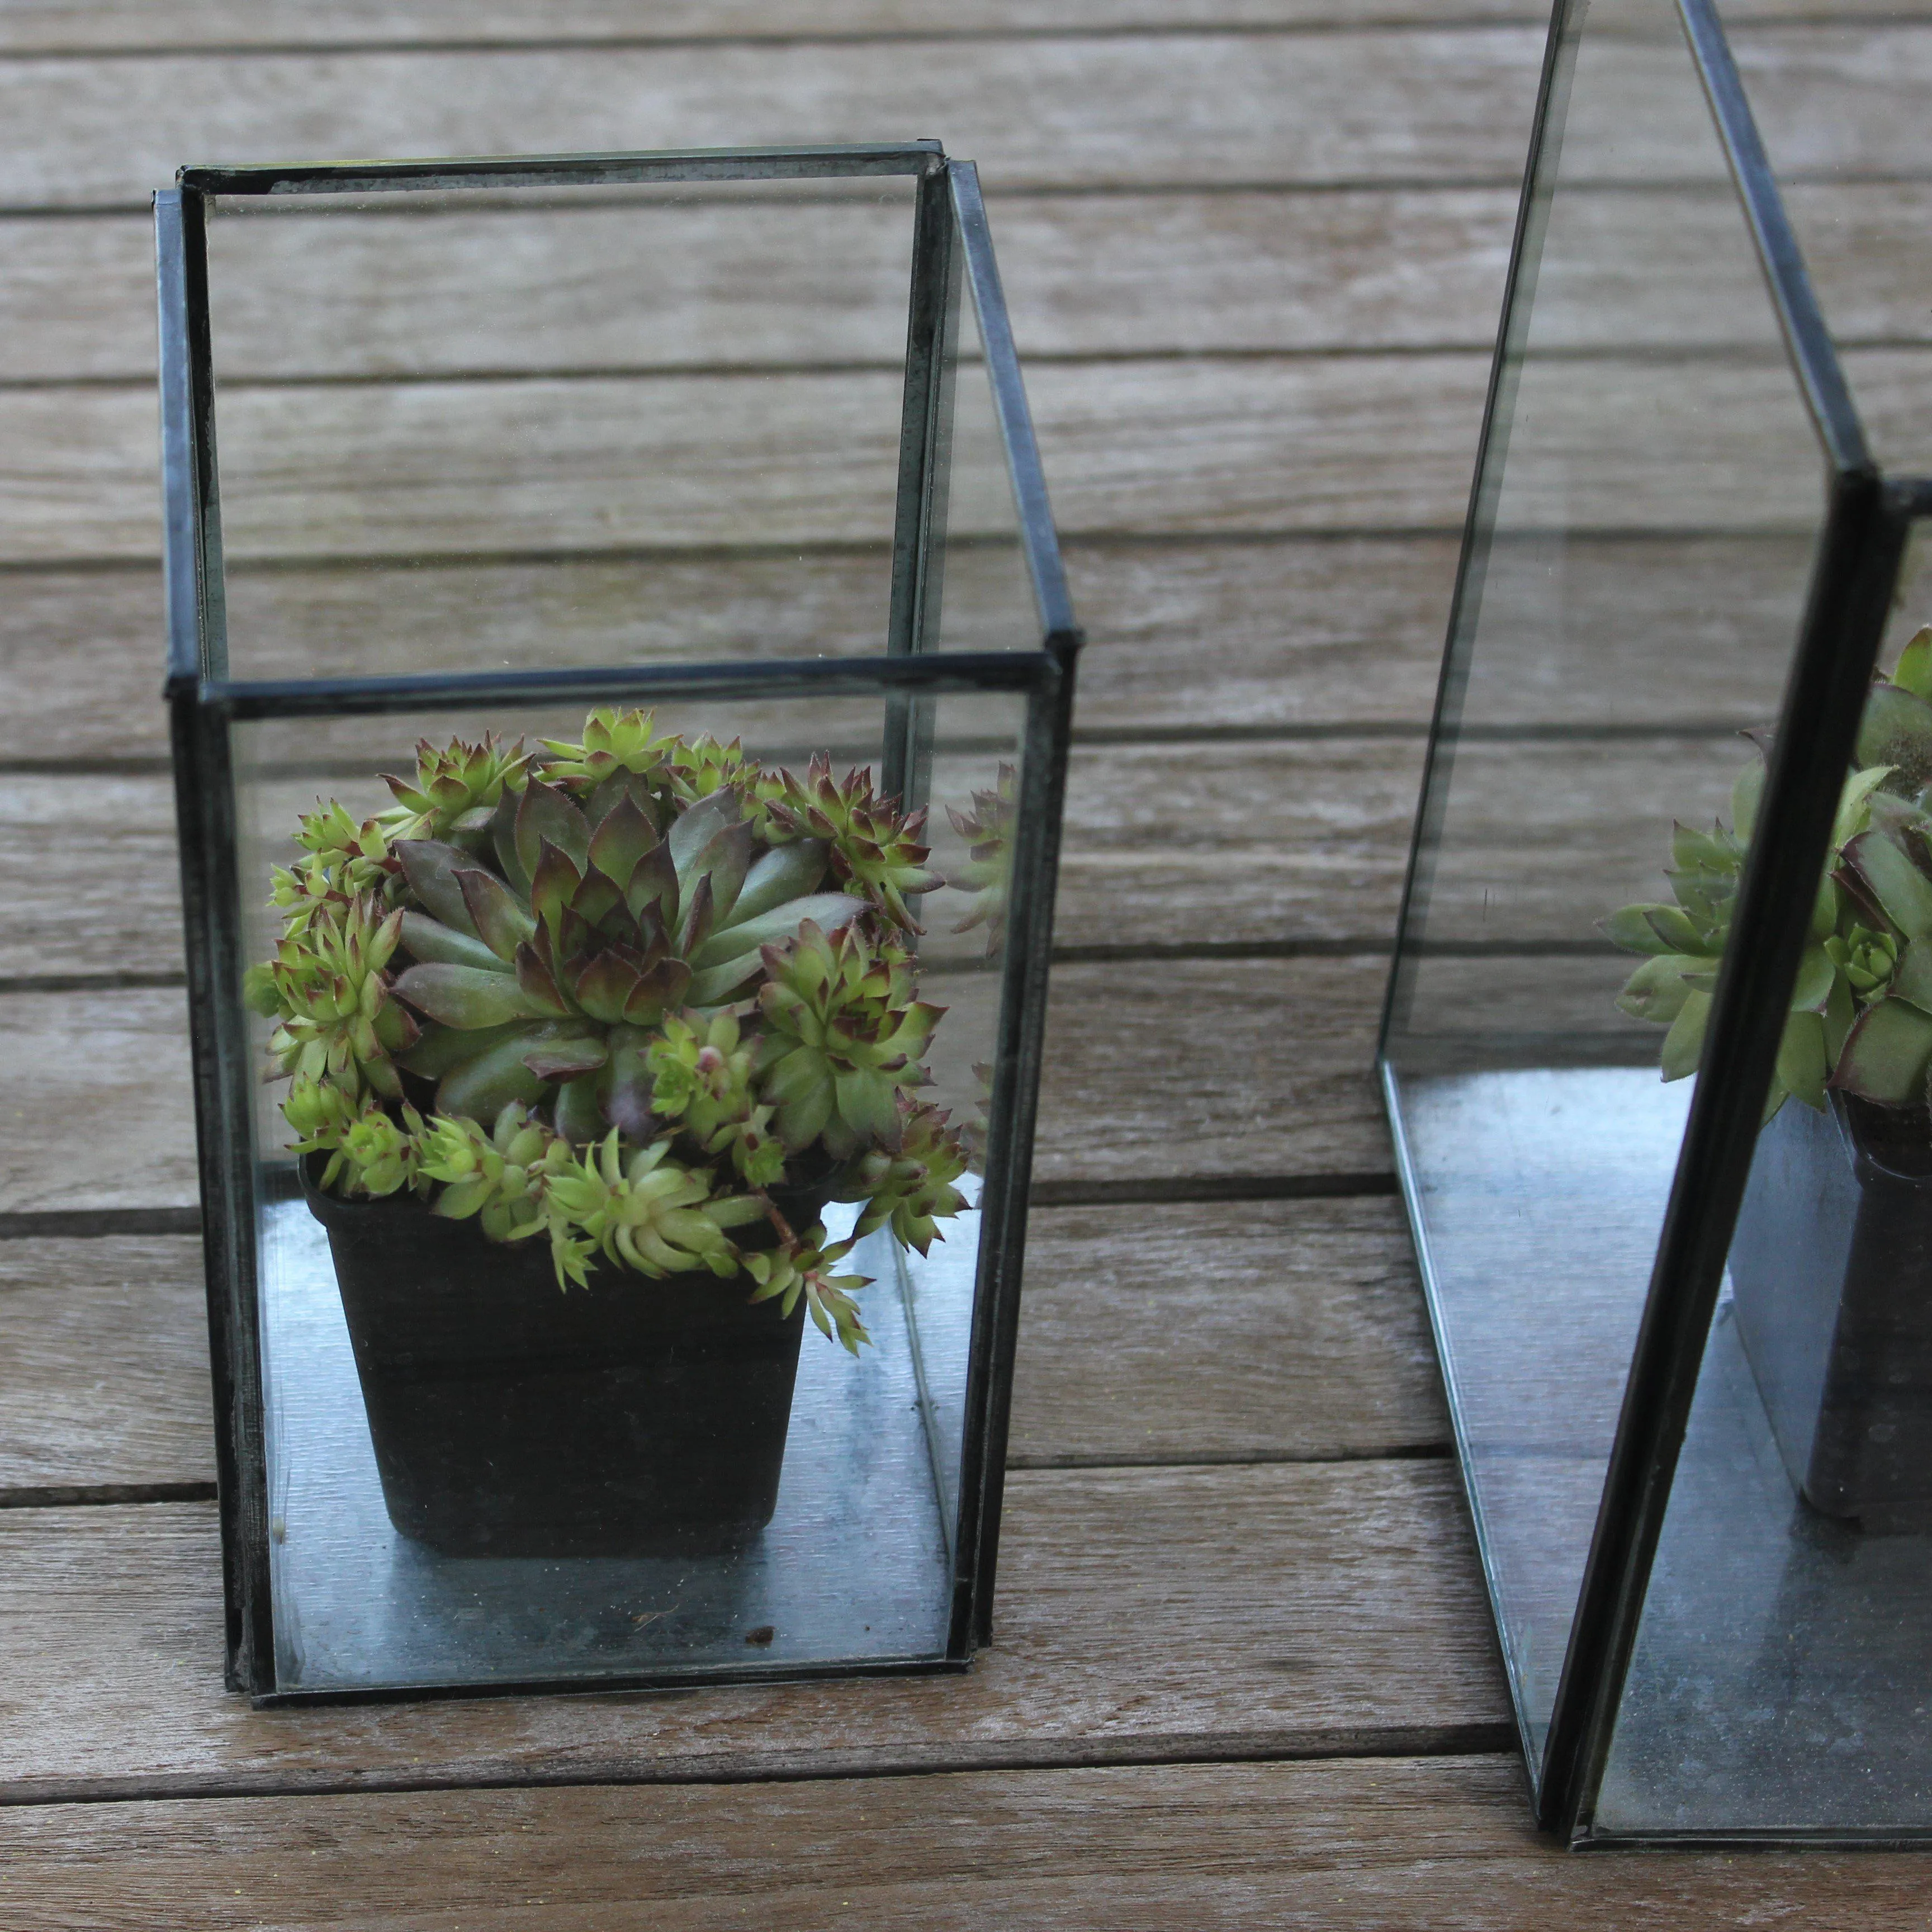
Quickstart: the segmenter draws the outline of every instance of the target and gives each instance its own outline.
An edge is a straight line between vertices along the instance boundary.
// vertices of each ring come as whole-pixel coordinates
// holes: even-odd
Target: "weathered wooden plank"
[[[197,1167],[187,1042],[186,994],[181,990],[135,988],[74,994],[40,993],[0,997],[0,1063],[8,1069],[6,1134],[0,1145],[0,1211],[193,1204],[198,1198]]]
[[[574,0],[551,6],[537,0],[494,0],[485,7],[430,0],[392,8],[368,0],[337,0],[324,7],[279,0],[250,7],[230,0],[173,0],[173,4],[85,5],[78,0],[13,0],[0,16],[0,52],[172,51],[199,46],[222,48],[377,46],[421,43],[492,44],[832,38],[1062,32],[1438,23],[1444,18],[1541,24],[1545,16],[1525,0],[1486,0],[1448,8],[1439,0],[989,0],[966,16],[940,0],[834,0],[834,4],[805,5],[801,0],[724,0],[716,5],[692,0],[658,0],[646,10],[614,0]]]
[[[352,1789],[374,1784],[733,1778],[1034,1763],[1410,1750],[1504,1722],[1507,1711],[1454,1469],[1434,1460],[1116,1471],[1016,1471],[1008,1481],[995,1644],[968,1676],[638,1694],[257,1712],[220,1688],[219,1574],[212,1504],[0,1510],[0,1799]]]
[[[1373,939],[1393,924],[1419,778],[1422,746],[1414,740],[1091,746],[1076,752],[1071,773],[1055,938],[1061,946],[1226,944],[1295,938]],[[0,940],[0,976],[179,970],[183,960],[170,779],[0,773],[0,900],[10,910]],[[278,787],[288,831],[316,795],[344,796],[358,812],[376,808],[380,790],[310,777]],[[949,784],[944,760],[935,771],[934,805],[967,806],[968,788],[988,777],[978,760]],[[929,912],[941,930],[963,914],[965,903],[940,895]],[[1581,828],[1613,842],[1616,828]],[[406,740],[394,764],[409,764]]]
[[[633,1927],[701,1932],[780,1920],[798,1932],[1015,1924],[1072,1931],[1165,1925],[1344,1932],[1489,1932],[1500,1926],[1586,1923],[1616,1932],[1665,1924],[1681,1932],[1789,1922],[1818,1932],[1914,1932],[1924,1922],[1923,1859],[1910,1854],[1687,1854],[1579,1859],[1531,1832],[1520,1767],[1512,1756],[1486,1755],[1346,1762],[1145,1766],[728,1786],[609,1786],[22,1808],[0,1814],[0,1899],[18,1932],[143,1931],[164,1913],[188,1915],[208,1932],[333,1927],[592,1932]]]
[[[1104,734],[1213,727],[1423,727],[1432,702],[1456,551],[1448,538],[1390,536],[1238,542],[1075,541],[1067,553],[1076,602],[1090,641],[1081,665],[1076,731]],[[458,568],[276,571],[231,580],[230,616],[255,665],[270,673],[526,662],[567,638],[575,662],[596,663],[878,650],[880,605],[874,561],[827,553],[807,559],[652,562],[644,597],[633,566],[605,562],[502,563],[475,572]],[[1551,548],[1536,575],[1551,584],[1560,560],[1563,598],[1522,598],[1514,617],[1488,630],[1470,715],[1486,724],[1695,723],[1724,716],[1736,706],[1739,675],[1754,663],[1774,682],[1795,634],[1810,557],[1803,540],[1580,541]],[[164,756],[166,717],[158,701],[160,601],[156,573],[134,569],[16,573],[0,595],[0,671],[10,699],[0,721],[0,761]],[[986,602],[977,574],[992,560],[969,550],[952,560],[947,581],[968,604]]]
[[[645,12],[614,0],[574,0],[551,6],[537,0],[494,0],[487,7],[430,0],[394,8],[370,0],[338,0],[321,8],[283,0],[245,6],[234,0],[176,0],[166,5],[64,0],[14,0],[0,16],[0,50],[8,52],[265,47],[377,46],[440,41],[469,44],[699,38],[736,40],[922,35],[951,40],[962,34],[1123,32],[1202,28],[1352,28],[1377,24],[1434,26],[1446,20],[1544,25],[1546,13],[1526,0],[1480,0],[1450,8],[1441,0],[988,0],[963,22],[958,10],[938,0],[845,0],[807,7],[797,0],[658,1]],[[1726,10],[1727,22],[1816,16],[1817,0],[1744,0]],[[1908,19],[1923,13],[1923,0],[1892,0],[1886,14]]]
[[[1443,1444],[1448,1432],[1406,1232],[1391,1201],[1358,1199],[1034,1210],[1030,1222],[1026,1296],[1011,1444],[1016,1466],[1256,1460],[1365,1455]],[[213,1480],[200,1246],[192,1238],[119,1238],[0,1242],[0,1493],[176,1484]]]
[[[140,61],[54,56],[0,64],[0,116],[40,131],[0,165],[0,202],[20,206],[134,205],[185,156],[242,160],[333,154],[494,153],[869,139],[916,127],[939,129],[953,151],[978,159],[995,185],[1276,184],[1442,178],[1508,185],[1519,176],[1544,35],[1528,23],[1282,34],[1228,32],[965,38],[940,62],[919,39],[633,47],[515,46],[454,51],[156,55]],[[1925,173],[1928,155],[1917,103],[1932,51],[1918,26],[1863,22],[1754,26],[1734,38],[1773,156],[1807,172]],[[1697,116],[1683,46],[1669,34],[1601,39],[1566,143],[1566,160],[1579,178],[1720,180],[1722,159]]]
[[[1932,400],[1928,400],[1925,377],[1910,350],[1864,350],[1850,352],[1844,358],[1858,405],[1877,458],[1898,475],[1920,475],[1932,465]]]
[[[890,536],[899,387],[883,373],[814,373],[242,388],[221,403],[224,535],[232,561],[332,558],[882,542]],[[1176,535],[1453,527],[1466,504],[1486,370],[1485,358],[1461,353],[1045,364],[1029,380],[1060,526],[1072,535]],[[1809,436],[1781,358],[1561,358],[1526,376],[1505,517],[1514,528],[1809,532],[1820,515]],[[152,400],[128,392],[57,388],[0,392],[0,508],[9,522],[1,561],[147,558],[157,542]],[[1010,534],[1010,499],[992,444],[963,443],[953,479],[951,528],[959,536]],[[1911,373],[1894,358],[1871,365],[1895,382]]]
[[[1013,1464],[1162,1462],[1384,1454],[1447,1443],[1449,1429],[1406,1226],[1393,1200],[1354,1199],[1034,1210],[1029,1219],[1025,1292],[1010,1449]]]
[[[1387,1136],[1368,1070],[1387,962],[1370,957],[1063,965],[1054,970],[1036,1177],[1065,1191],[1093,1182],[1388,1172]],[[0,994],[0,1052],[18,1132],[0,1151],[0,1212],[186,1205],[197,1198],[183,993],[170,989]],[[946,997],[963,1010],[976,983],[954,982]]]
[[[895,359],[902,350],[910,218],[891,208],[728,202],[476,211],[430,218],[343,213],[218,224],[214,268],[218,364],[228,378]],[[1363,187],[1325,190],[992,197],[993,224],[1022,356],[1488,347],[1495,332],[1516,200],[1512,190]],[[1706,187],[1568,191],[1549,245],[1538,341],[1564,348],[1762,344],[1772,322],[1739,208],[1727,182]],[[0,219],[0,380],[151,381],[154,356],[151,224],[132,215]],[[1926,341],[1932,325],[1912,274],[1913,242],[1932,218],[1932,186],[1895,180],[1792,184],[1786,198],[1840,340]]]
[[[897,208],[729,202],[490,210],[429,218],[340,213],[218,224],[213,270],[219,364],[227,379],[892,360],[902,352],[910,218]],[[1488,347],[1495,331],[1516,199],[1509,190],[1365,187],[1317,191],[1129,193],[1102,197],[994,197],[993,223],[1022,356]],[[1722,185],[1567,194],[1552,250],[1539,340],[1569,348],[1761,343],[1771,323],[1735,196]],[[0,219],[0,380],[152,380],[152,226],[141,215]],[[1788,196],[1840,340],[1925,340],[1932,327],[1909,268],[1932,196],[1924,183],[1893,182],[1796,184]]]
[[[20,1240],[0,1242],[0,1492],[212,1481],[214,1477],[201,1246],[193,1238],[116,1238],[68,1240]]]
[[[1426,723],[1456,560],[1447,538],[1395,537],[1220,544],[1074,542],[1067,552],[1074,596],[1090,644],[1080,668],[1078,730],[1240,725]],[[254,642],[253,662],[291,672],[307,664],[354,667],[371,638],[382,640],[389,667],[526,662],[564,637],[584,663],[878,650],[882,607],[874,561],[829,553],[800,560],[747,558],[725,566],[670,560],[652,564],[644,598],[633,567],[614,563],[502,563],[479,574],[460,569],[280,571],[230,580],[231,622]],[[160,701],[162,604],[156,571],[20,572],[0,586],[0,673],[9,700],[0,713],[0,761],[166,756],[166,716]],[[991,560],[969,550],[951,561],[947,577],[956,597],[976,602],[976,572]],[[1666,692],[1630,691],[1630,702],[1694,704],[1697,690],[1680,670]],[[1616,572],[1630,592],[1604,613],[1631,614],[1645,577]],[[1599,628],[1599,648],[1613,654],[1619,633]]]
[[[14,206],[139,202],[185,160],[241,161],[338,155],[497,154],[890,139],[928,129],[980,164],[995,187],[1476,178],[1506,185],[1519,178],[1544,36],[1540,24],[1298,34],[1222,33],[962,39],[941,59],[919,40],[572,49],[540,46],[467,52],[157,56],[136,61],[47,58],[0,64],[0,121],[37,130],[0,164],[0,202]]]
[[[1424,748],[1419,737],[1336,737],[1078,746],[1071,762],[1054,939],[1060,949],[1210,947],[1310,941],[1375,946],[1391,936],[1406,867]],[[1745,709],[1750,681],[1736,676],[1730,732],[1714,718],[1704,736],[1476,740],[1461,746],[1450,776],[1430,876],[1430,936],[1436,940],[1588,944],[1609,910],[1662,892],[1671,825],[1730,816],[1732,782],[1755,754],[1734,733],[1774,717],[1774,688],[1757,713]],[[170,783],[166,778],[0,773],[0,899],[11,911],[0,943],[0,976],[178,971],[182,961]],[[267,826],[289,832],[317,796],[340,797],[357,815],[379,808],[380,787],[308,776],[271,786],[259,803]],[[933,772],[935,816],[987,779],[985,760],[939,759]],[[928,900],[925,916],[937,933],[950,932],[965,902],[944,890]],[[293,844],[263,854],[264,870],[248,888],[267,899],[266,863],[295,856]]]
[[[896,359],[902,352],[911,221],[904,208],[725,202],[489,210],[404,218],[339,212],[216,224],[212,270],[218,364],[227,378]],[[1310,193],[1130,194],[1102,197],[994,197],[992,213],[1007,296],[1022,356],[1383,346],[1486,348],[1495,329],[1515,201],[1508,190],[1359,188]],[[146,219],[121,217],[0,218],[0,379],[152,380],[153,242]],[[1899,303],[1911,332],[1923,322],[1901,287]]]
[[[230,561],[667,547],[878,543],[890,536],[900,386],[886,374],[824,373],[234,390],[220,401],[225,539]],[[1466,502],[1486,368],[1484,357],[1459,355],[1106,363],[1037,366],[1028,381],[1061,529],[1077,534],[1260,532],[1454,526]],[[58,388],[0,392],[0,562],[150,559],[159,542],[153,399],[130,391]],[[1598,474],[1572,498],[1576,519],[1652,524],[1698,504],[1707,522],[1763,518],[1765,504],[1724,465],[1760,452],[1744,422],[1638,507],[1630,501],[1632,462],[1655,468],[1640,452],[1606,450]],[[972,443],[955,471],[951,527],[957,535],[1010,533],[1010,500],[991,445]],[[1596,433],[1587,368],[1569,411],[1579,436]]]

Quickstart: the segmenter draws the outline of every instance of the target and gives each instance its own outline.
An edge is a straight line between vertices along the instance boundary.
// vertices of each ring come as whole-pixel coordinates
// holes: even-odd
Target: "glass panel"
[[[1025,700],[992,694],[935,700],[930,722],[931,852],[867,856],[848,831],[814,848],[792,835],[836,832],[844,808],[803,779],[812,757],[875,777],[888,727],[886,700],[779,698],[661,706],[654,727],[688,748],[626,754],[642,787],[566,760],[549,776],[583,813],[525,786],[514,811],[451,793],[428,841],[398,842],[368,874],[371,889],[407,905],[375,1042],[289,995],[252,1033],[268,1077],[256,1112],[256,1183],[278,1687],[301,1692],[664,1675],[943,1656],[949,1640],[968,1358],[979,1272],[978,1160],[997,1046],[1004,939],[1004,814],[1021,761]],[[269,958],[288,916],[299,815],[334,799],[355,826],[398,802],[381,774],[412,775],[415,742],[592,742],[582,712],[444,709],[419,715],[244,724],[233,734],[244,956]],[[886,916],[849,902],[890,878],[915,893],[917,996],[943,1009],[923,1049],[904,981],[848,987],[835,1042],[794,900],[802,891],[820,925],[886,946]],[[398,1070],[375,1076],[359,1137],[326,1127],[304,1180],[284,1108],[290,1011],[306,1011],[360,1064]],[[748,1300],[773,1264],[778,1225],[838,1240],[903,1196],[899,1213],[820,1272],[870,1278],[854,1298],[868,1339],[854,1355],[809,1330],[806,1307]],[[736,740],[766,778],[735,768],[743,817],[705,786],[722,758],[705,740]],[[334,1138],[350,1150],[342,1172],[398,1184],[382,1198],[345,1198],[322,1168]],[[381,1162],[402,1129],[427,1186]],[[614,1126],[626,1166],[614,1190],[595,1151]],[[788,908],[748,928],[742,896],[757,890]],[[573,851],[595,822],[580,887],[551,853]],[[603,855],[627,876],[621,905],[597,883]],[[652,852],[659,832],[676,881],[674,917]],[[714,936],[688,929],[709,878]],[[559,1288],[556,1241],[586,1276]],[[542,934],[498,957],[546,904]],[[721,944],[734,930],[790,952]],[[654,965],[663,948],[701,976]],[[702,843],[679,831],[714,814]],[[827,848],[865,861],[842,874]]]
[[[1838,848],[1780,1070],[1793,1089],[1760,1132],[1669,1507],[1595,1822],[1599,1835],[1658,1837],[1717,1828],[1780,1834],[1922,1832],[1932,1826],[1932,1119],[1925,1105],[1932,1036],[1923,976],[1932,963],[1932,827],[1922,789],[1932,770],[1932,652],[1919,645],[1874,692],[1834,840]]]
[[[950,495],[939,528],[945,539],[939,550],[944,590],[944,608],[936,629],[928,627],[926,648],[984,650],[1040,648],[1042,626],[1021,537],[1012,486],[988,370],[975,300],[962,272],[962,243],[956,230],[952,244],[956,326],[948,351],[941,430],[942,469],[950,459]]]
[[[232,675],[244,678],[869,652],[883,650],[889,606],[910,262],[912,180],[230,197],[214,202],[208,232]]]
[[[1792,648],[1821,514],[1821,463],[1674,8],[1665,0],[1598,0],[1573,27],[1548,135],[1456,630],[1388,1042],[1393,1100],[1437,1331],[1513,1689],[1532,1766],[1540,1760],[1688,1103],[1690,1082],[1658,1080],[1659,1029],[1617,1004],[1636,960],[1610,942],[1602,922],[1618,907],[1664,898],[1672,820],[1705,830],[1730,815],[1732,778],[1751,749],[1736,734],[1773,719]]]
[[[1932,21],[1919,6],[1890,6],[1878,10],[1783,9],[1761,0],[1720,0],[1719,11],[1834,340],[1838,344],[1874,455],[1889,470],[1923,474],[1932,467],[1932,309],[1924,299],[1925,265],[1932,257],[1932,130],[1922,107],[1926,74],[1932,65]],[[1776,19],[1778,11],[1812,13],[1810,18]]]

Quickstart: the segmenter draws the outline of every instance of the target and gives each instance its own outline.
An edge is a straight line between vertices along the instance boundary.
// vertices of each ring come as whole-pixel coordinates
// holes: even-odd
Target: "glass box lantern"
[[[1924,22],[1717,14],[1710,0],[1558,0],[1553,22],[1382,1038],[1379,1064],[1479,1544],[1541,1822],[1570,1842],[1919,1843],[1932,1828],[1932,632],[1924,523],[1932,508],[1932,344],[1924,296],[1932,145],[1912,82],[1932,45]]]
[[[1073,666],[1078,644],[974,169],[927,141],[888,146],[185,170],[157,200],[170,663],[216,1399],[230,1683],[262,1701],[962,1668],[988,1635]]]

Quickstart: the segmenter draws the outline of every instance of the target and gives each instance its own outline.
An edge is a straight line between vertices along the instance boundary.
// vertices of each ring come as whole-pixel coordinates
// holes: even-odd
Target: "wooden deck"
[[[1566,1856],[1533,1834],[1369,1061],[1544,33],[1529,0],[75,0],[0,2],[0,1921],[7,1930],[330,1927],[496,1932],[719,1927],[1923,1927],[1928,1868],[1910,1857]],[[1083,672],[995,1646],[965,1678],[256,1713],[220,1688],[218,1573],[161,662],[148,194],[182,160],[714,144],[922,134],[980,163],[1090,652]],[[341,343],[265,327],[238,408],[293,412]],[[586,450],[610,397],[603,350],[566,333],[543,379],[578,388]],[[775,224],[773,274],[809,274],[808,243]],[[814,622],[849,598],[829,550]],[[506,578],[506,623],[540,590]]]

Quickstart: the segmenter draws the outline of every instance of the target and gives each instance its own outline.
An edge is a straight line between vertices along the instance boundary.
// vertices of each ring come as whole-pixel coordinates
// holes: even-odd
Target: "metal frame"
[[[265,1704],[344,1696],[286,1690],[275,1684],[257,1287],[250,1051],[242,1024],[231,726],[245,720],[400,712],[425,704],[608,698],[878,695],[888,707],[886,787],[914,805],[922,799],[932,701],[949,693],[1010,692],[1026,698],[1023,768],[969,1367],[950,1637],[943,1657],[826,1666],[764,1665],[352,1694],[353,1699],[646,1685],[962,1668],[988,1639],[1075,664],[1079,646],[975,171],[926,140],[886,145],[182,169],[176,189],[155,196],[170,710],[182,864],[224,1563],[227,1683]],[[884,654],[874,657],[661,667],[274,681],[232,681],[228,673],[205,226],[208,197],[886,176],[918,177],[891,608]],[[1040,620],[1035,650],[939,653],[937,631],[953,368],[962,286],[974,300]]]
[[[1677,0],[1685,37],[1746,215],[1788,354],[1826,458],[1828,510],[1780,709],[1774,746],[1654,1263],[1543,1756],[1529,1766],[1539,1824],[1574,1844],[1588,1839],[1661,1528],[1793,981],[1840,794],[1912,519],[1932,508],[1932,483],[1884,478],[1874,463],[1712,0]],[[1534,289],[1546,194],[1545,144],[1562,122],[1585,0],[1556,0],[1496,358],[1378,1056],[1412,1226],[1421,1252],[1422,1211],[1408,1156],[1390,1040],[1407,1018],[1406,965],[1426,944],[1412,928],[1426,894],[1486,556],[1487,521],[1508,442],[1510,398]],[[1872,1840],[1892,1844],[1932,1837],[1886,1829]],[[1834,1832],[1818,1842],[1859,1843],[1856,1835]],[[1737,1833],[1735,1843],[1762,1842],[1763,1834]]]

